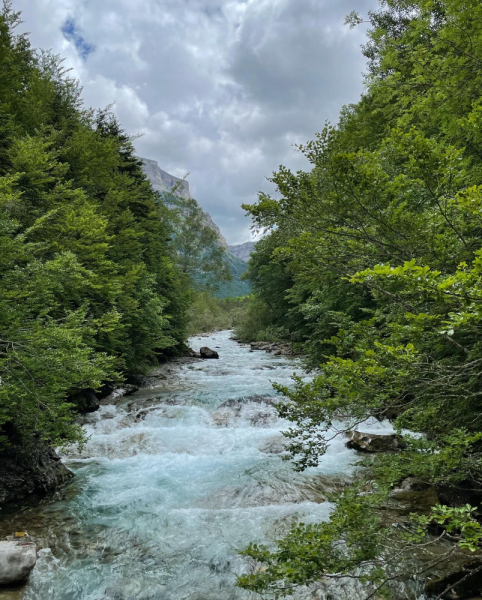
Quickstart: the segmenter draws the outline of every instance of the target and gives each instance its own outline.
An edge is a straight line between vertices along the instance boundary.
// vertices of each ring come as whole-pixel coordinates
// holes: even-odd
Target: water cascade
[[[229,331],[190,341],[193,347],[207,345],[220,353],[220,360],[186,361],[169,365],[166,378],[152,377],[152,385],[123,400],[118,406],[108,405],[87,417],[85,427],[90,438],[82,453],[72,449],[63,459],[77,475],[61,500],[31,509],[1,524],[2,536],[21,525],[44,546],[27,586],[14,597],[23,600],[228,600],[255,598],[251,594],[235,587],[235,575],[256,567],[236,553],[250,541],[273,543],[297,519],[313,523],[327,518],[331,507],[325,495],[349,476],[357,459],[354,452],[345,448],[343,439],[334,440],[319,467],[298,475],[287,461],[282,461],[283,439],[279,432],[288,425],[279,419],[273,406],[259,397],[274,396],[271,381],[288,384],[293,371],[302,372],[298,360],[251,351],[231,340]],[[12,592],[0,592],[0,600],[13,599]],[[320,592],[309,598],[326,597]]]

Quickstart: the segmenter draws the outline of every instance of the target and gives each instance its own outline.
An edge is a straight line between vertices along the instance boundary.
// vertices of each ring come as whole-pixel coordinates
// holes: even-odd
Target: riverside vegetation
[[[0,13],[0,451],[3,466],[36,456],[31,469],[39,468],[37,450],[46,447],[44,460],[51,458],[49,447],[83,441],[83,430],[73,422],[77,412],[87,409],[84,390],[99,390],[107,382],[117,382],[142,371],[161,358],[185,353],[190,304],[196,299],[196,281],[229,280],[224,250],[218,247],[210,229],[200,221],[198,204],[192,198],[174,207],[166,205],[146,180],[131,141],[109,110],[95,111],[83,108],[79,86],[62,67],[62,59],[47,52],[32,50],[27,36],[15,34],[20,17],[6,1]],[[2,502],[14,496],[6,488],[13,479],[2,471]],[[58,479],[55,473],[45,487],[52,488]],[[42,484],[30,484],[29,492],[40,491]]]
[[[248,590],[281,597],[321,579],[359,579],[366,587],[366,597],[397,596],[395,582],[430,575],[441,561],[466,561],[459,578],[429,589],[441,599],[482,572],[480,506],[482,495],[482,347],[480,343],[482,195],[482,6],[478,0],[384,0],[370,16],[369,42],[363,50],[369,62],[365,93],[358,104],[344,108],[337,126],[327,125],[316,139],[299,148],[312,163],[312,171],[293,173],[282,167],[273,177],[281,199],[262,194],[257,204],[246,207],[263,236],[249,262],[248,277],[255,294],[249,299],[218,301],[192,291],[212,275],[228,277],[223,256],[199,223],[197,205],[168,207],[146,180],[130,140],[108,110],[94,112],[83,108],[78,84],[65,73],[57,56],[31,50],[27,37],[14,33],[19,17],[6,3],[0,17],[0,451],[2,459],[28,455],[35,448],[83,441],[83,431],[73,423],[77,411],[85,409],[82,393],[140,372],[160,358],[182,353],[189,328],[191,332],[234,325],[240,339],[286,341],[303,349],[314,380],[295,379],[294,387],[276,386],[285,398],[277,410],[294,425],[286,432],[290,457],[298,471],[317,465],[330,439],[362,427],[367,418],[390,419],[404,439],[395,452],[374,455],[353,485],[334,498],[334,508],[327,522],[296,525],[273,549],[252,544],[242,552],[260,567],[239,577],[238,584]],[[435,489],[439,502],[403,520],[387,510],[391,489],[409,481]],[[347,22],[354,27],[364,19],[353,12]],[[201,246],[190,246],[195,225]]]
[[[274,336],[301,344],[309,366],[315,369],[312,383],[295,380],[295,388],[277,387],[286,396],[279,413],[293,423],[286,435],[292,460],[300,471],[317,464],[331,438],[362,427],[366,418],[391,419],[399,432],[418,432],[405,437],[404,448],[372,459],[353,486],[338,496],[329,521],[314,525],[299,524],[272,549],[252,544],[244,552],[263,567],[238,579],[243,588],[280,597],[322,578],[359,578],[367,584],[367,597],[397,596],[393,584],[412,575],[429,576],[442,560],[469,562],[454,579],[426,589],[439,598],[467,598],[480,595],[480,554],[482,542],[480,511],[482,496],[482,360],[481,329],[482,293],[482,4],[477,0],[384,0],[369,16],[369,38],[363,51],[368,60],[366,90],[358,104],[345,107],[336,126],[327,125],[315,139],[298,148],[312,164],[311,171],[294,173],[282,166],[272,177],[281,199],[261,194],[257,204],[246,206],[258,230],[266,233],[250,259],[248,276],[254,289],[254,299],[238,329],[239,335],[252,339]],[[439,503],[394,525],[386,510],[391,489],[405,481],[435,488]],[[346,22],[354,27],[364,19],[352,12]],[[413,563],[414,557],[433,551],[423,563]]]

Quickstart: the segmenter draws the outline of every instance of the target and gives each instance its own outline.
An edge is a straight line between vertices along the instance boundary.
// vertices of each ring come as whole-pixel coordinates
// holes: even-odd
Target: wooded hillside
[[[395,428],[423,434],[406,436],[403,450],[377,457],[353,487],[341,496],[328,524],[295,527],[274,552],[251,545],[247,553],[266,565],[259,573],[241,577],[240,582],[247,589],[285,594],[294,587],[327,576],[364,578],[373,595],[417,569],[410,563],[420,544],[430,544],[434,530],[460,549],[479,550],[482,532],[478,518],[482,496],[482,357],[481,334],[482,286],[481,270],[482,222],[482,4],[477,0],[386,0],[369,16],[370,30],[364,53],[368,60],[365,93],[358,104],[344,108],[337,126],[327,125],[317,137],[300,148],[311,163],[311,171],[294,173],[283,167],[271,177],[282,199],[261,194],[257,204],[245,207],[267,236],[258,244],[249,265],[249,275],[256,294],[256,310],[240,329],[274,332],[303,346],[316,375],[312,384],[297,382],[294,390],[283,389],[287,403],[279,411],[294,424],[288,433],[292,460],[300,470],[316,464],[326,449],[326,439],[359,428],[368,417],[393,420]],[[427,516],[416,516],[399,528],[389,525],[382,509],[390,491],[409,477],[436,489],[440,504]],[[347,22],[354,26],[366,17],[351,14]]]

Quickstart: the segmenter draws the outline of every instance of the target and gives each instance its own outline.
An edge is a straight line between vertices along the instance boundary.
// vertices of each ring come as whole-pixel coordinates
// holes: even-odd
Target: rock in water
[[[37,558],[36,547],[35,543],[31,542],[17,541],[0,541],[0,585],[7,585],[24,581],[29,575],[36,563]]]
[[[217,359],[219,358],[219,354],[215,351],[207,347],[202,347],[200,350],[200,354],[201,358],[212,359]]]
[[[76,393],[72,395],[70,399],[76,406],[79,412],[83,414],[94,412],[98,410],[100,406],[99,402],[94,390],[90,389],[86,389]]]
[[[349,440],[345,445],[348,448],[367,453],[392,452],[407,447],[401,436],[396,434],[384,435],[365,433],[357,431],[353,431],[348,434]]]

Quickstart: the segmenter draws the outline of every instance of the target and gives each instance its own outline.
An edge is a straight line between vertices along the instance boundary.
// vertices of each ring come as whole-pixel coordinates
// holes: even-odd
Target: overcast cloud
[[[270,191],[273,187],[265,180],[281,163],[295,170],[307,166],[292,144],[306,141],[323,127],[325,120],[336,121],[341,105],[357,101],[362,91],[362,73],[366,64],[359,47],[365,40],[363,28],[350,29],[343,24],[345,15],[354,9],[364,14],[377,6],[376,0],[14,0],[14,7],[23,12],[24,30],[30,31],[33,46],[49,48],[65,57],[84,87],[86,105],[102,107],[115,102],[114,110],[128,134],[143,134],[135,143],[140,156],[157,160],[162,168],[177,176],[190,172],[189,180],[192,194],[211,215],[231,245],[250,239],[249,222],[240,206],[244,202],[253,202],[259,190]]]

